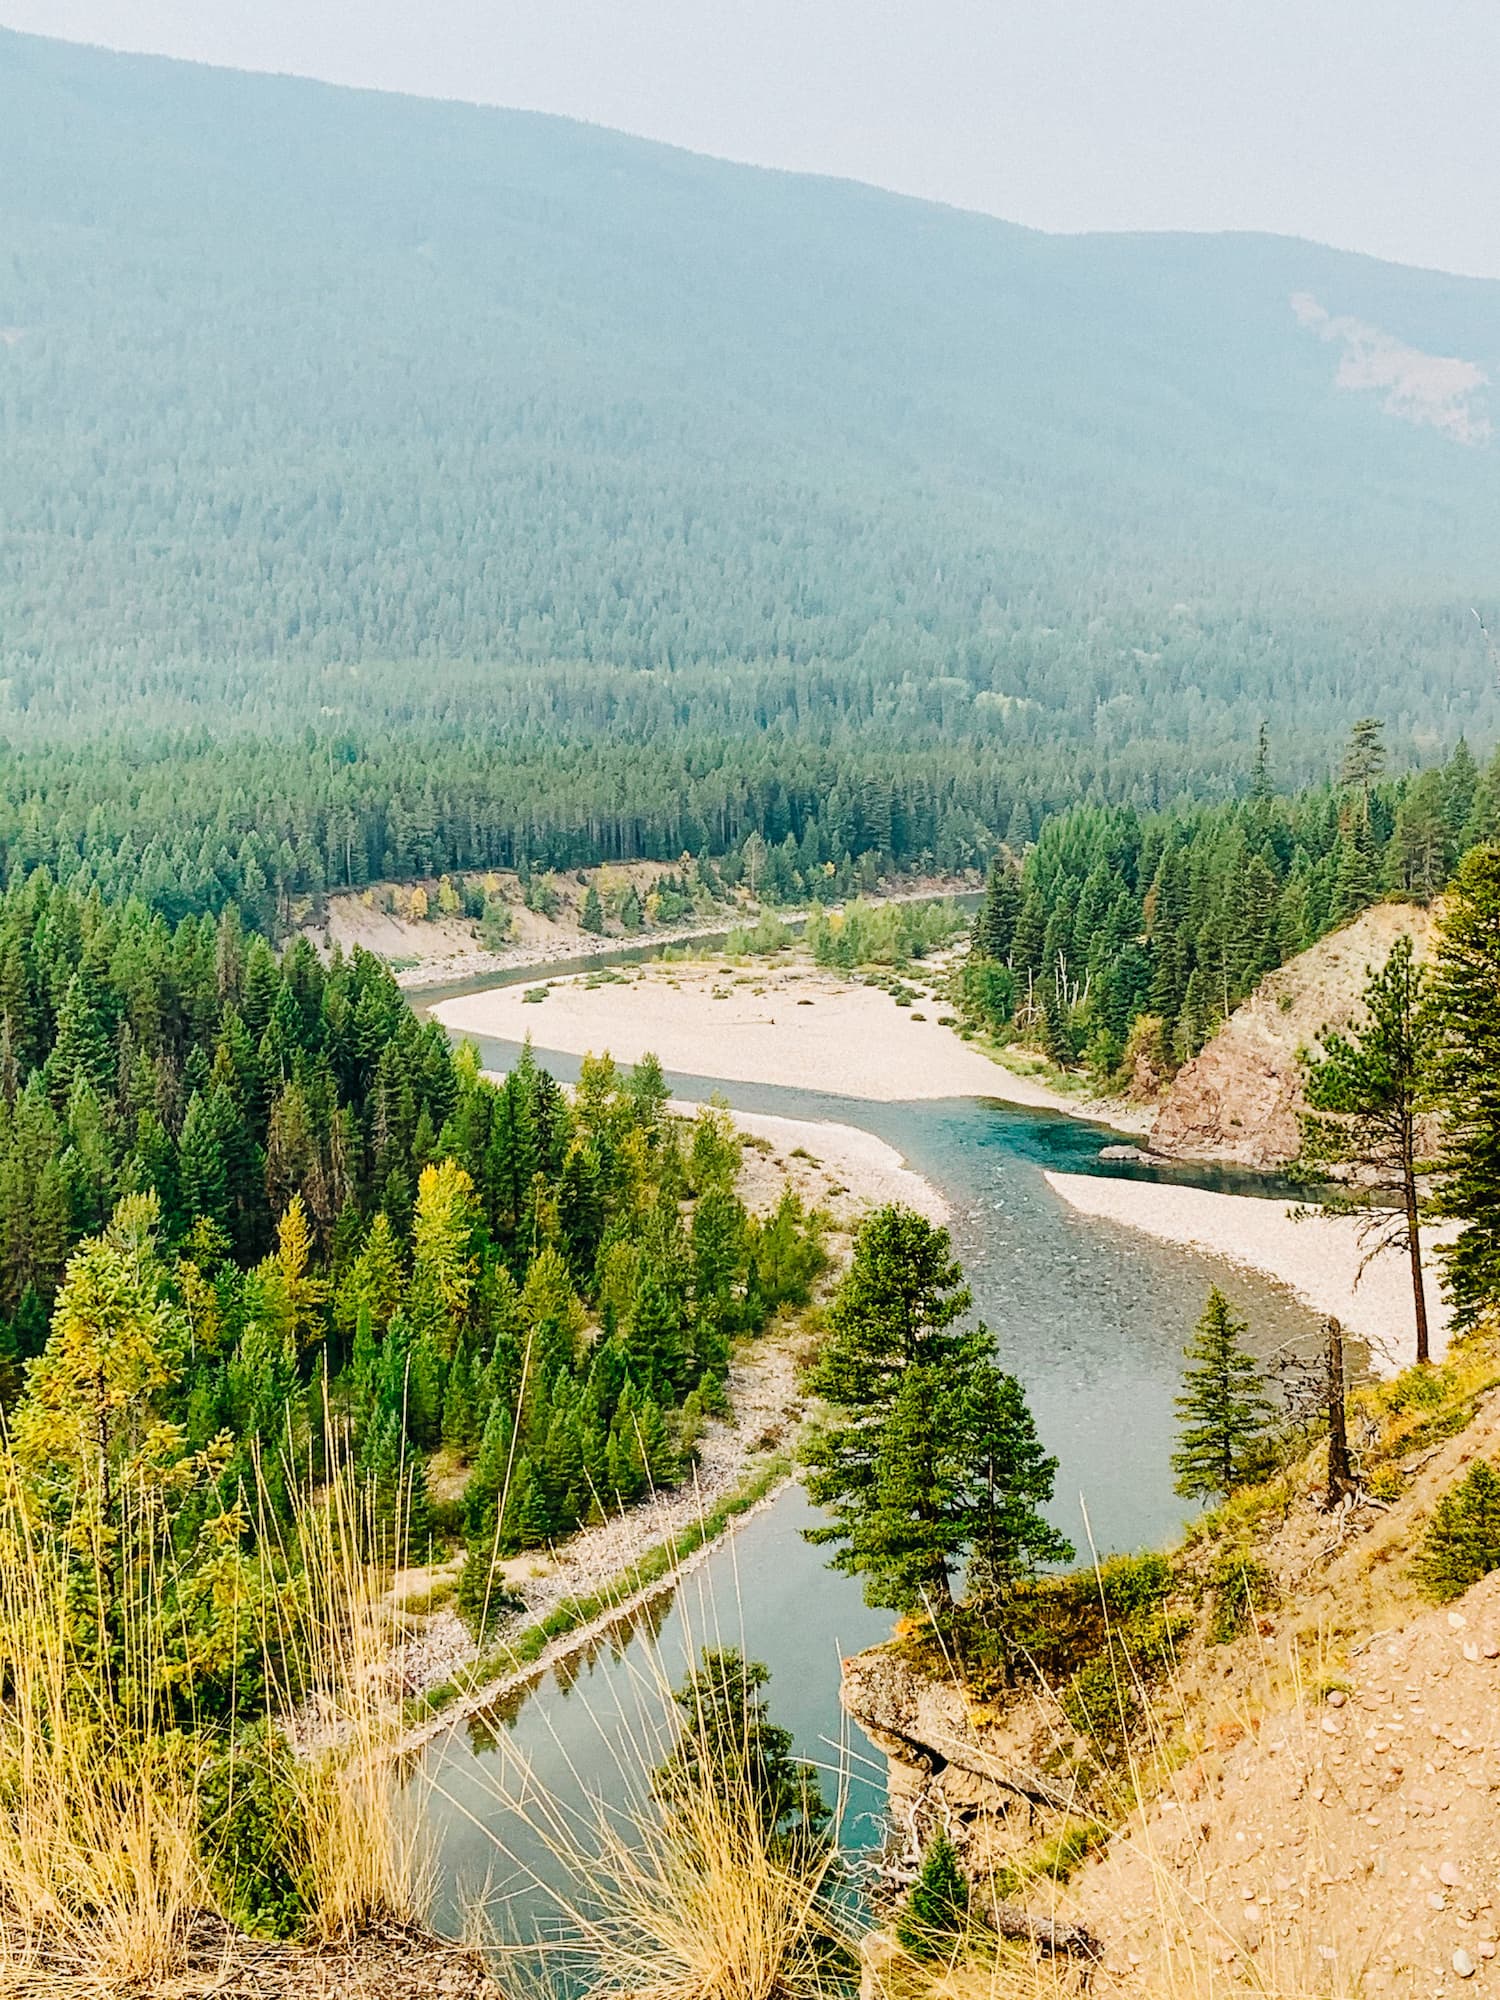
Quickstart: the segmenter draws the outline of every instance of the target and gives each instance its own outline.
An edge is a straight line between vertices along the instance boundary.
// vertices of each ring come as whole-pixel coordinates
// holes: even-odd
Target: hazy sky
[[[1049,228],[1258,228],[1292,232],[1402,260],[1500,277],[1500,0],[0,0],[0,23],[45,33],[241,66],[564,113],[740,160],[842,174]]]

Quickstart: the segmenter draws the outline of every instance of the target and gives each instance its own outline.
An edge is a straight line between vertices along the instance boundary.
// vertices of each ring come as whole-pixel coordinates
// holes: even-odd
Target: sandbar
[[[653,1052],[668,1073],[764,1084],[878,1102],[974,1097],[1087,1115],[1090,1108],[997,1064],[934,1018],[947,1004],[935,997],[922,1006],[900,1007],[886,990],[796,963],[750,969],[693,964],[646,967],[627,979],[591,980],[586,976],[552,981],[543,1002],[527,1002],[519,985],[500,987],[440,1002],[431,1011],[453,1033],[520,1041],[529,1033],[538,1049],[579,1055],[607,1050],[622,1065]]]
[[[1409,1267],[1404,1254],[1383,1251],[1360,1272],[1362,1252],[1358,1216],[1317,1214],[1300,1217],[1288,1202],[1112,1177],[1048,1172],[1044,1178],[1069,1206],[1083,1215],[1125,1225],[1168,1243],[1203,1251],[1278,1281],[1319,1314],[1333,1315],[1367,1344],[1378,1372],[1393,1374],[1415,1362],[1414,1314]],[[1424,1263],[1432,1353],[1438,1359],[1446,1349],[1450,1316],[1431,1254],[1445,1234],[1434,1230],[1426,1241]]]

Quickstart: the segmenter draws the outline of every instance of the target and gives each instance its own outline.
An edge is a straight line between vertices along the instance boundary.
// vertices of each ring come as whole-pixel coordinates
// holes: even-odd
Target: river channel
[[[1002,1364],[1022,1379],[1042,1437],[1059,1462],[1053,1517],[1083,1553],[1161,1544],[1180,1526],[1186,1509],[1173,1493],[1169,1465],[1182,1350],[1211,1283],[1218,1282],[1251,1324],[1253,1344],[1263,1352],[1316,1333],[1312,1315],[1272,1282],[1071,1211],[1044,1182],[1045,1168],[1089,1172],[1114,1133],[1069,1116],[974,1099],[879,1103],[667,1073],[674,1095],[698,1101],[716,1095],[741,1109],[860,1125],[887,1140],[949,1200],[955,1243]],[[839,1657],[887,1635],[889,1615],[866,1607],[858,1583],[831,1570],[798,1532],[811,1515],[796,1487],[747,1520],[678,1590],[493,1716],[455,1727],[428,1746],[420,1775],[426,1814],[437,1835],[438,1920],[450,1925],[478,1901],[508,1933],[569,1928],[565,1900],[579,1891],[575,1872],[558,1861],[540,1821],[549,1813],[590,1818],[595,1800],[627,1812],[663,1735],[662,1686],[678,1683],[701,1645],[732,1642],[772,1669],[771,1706],[805,1756],[842,1774],[844,1843],[857,1848],[878,1838],[882,1767],[838,1709]],[[1273,1192],[1250,1176],[1177,1169],[1149,1176],[1238,1191]],[[517,1054],[514,1045],[480,1040],[485,1066],[503,1070]],[[561,1081],[575,1078],[578,1059],[536,1050]],[[514,1809],[518,1790],[533,1802],[526,1813]]]

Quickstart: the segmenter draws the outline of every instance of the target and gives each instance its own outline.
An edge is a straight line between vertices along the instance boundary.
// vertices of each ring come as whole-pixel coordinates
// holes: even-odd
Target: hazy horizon
[[[1393,0],[1333,0],[1312,18],[1293,0],[1254,9],[1233,0],[1208,16],[1185,0],[1145,0],[1127,13],[1105,0],[1080,0],[1066,10],[1029,0],[1003,15],[967,0],[935,0],[919,17],[889,0],[767,0],[755,10],[678,0],[645,0],[628,14],[599,0],[515,4],[494,16],[468,0],[437,0],[420,21],[388,0],[354,0],[333,19],[275,0],[250,13],[211,12],[171,0],[0,0],[0,24],[65,40],[433,98],[551,113],[747,164],[844,177],[1057,233],[1160,230],[1267,231],[1457,274],[1500,278],[1500,211],[1484,197],[1500,172],[1500,135],[1486,79],[1500,72],[1500,14],[1474,0],[1447,0],[1421,14]]]

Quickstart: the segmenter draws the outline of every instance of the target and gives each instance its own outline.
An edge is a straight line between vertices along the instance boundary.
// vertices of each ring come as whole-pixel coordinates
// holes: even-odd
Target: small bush
[[[1076,1670],[1061,1693],[1060,1705],[1074,1731],[1109,1746],[1122,1743],[1137,1730],[1144,1718],[1142,1691],[1169,1673],[1192,1620],[1184,1614],[1163,1609],[1158,1600],[1150,1600],[1128,1618],[1118,1633],[1112,1634],[1103,1651]]]
[[[206,1766],[200,1788],[200,1840],[211,1880],[227,1914],[247,1932],[261,1937],[292,1938],[302,1929],[309,1911],[302,1887],[304,1832],[301,1799],[294,1782],[293,1753],[281,1732],[268,1724],[245,1730],[224,1754]]]
[[[483,1642],[505,1618],[524,1607],[524,1600],[507,1585],[485,1552],[471,1548],[458,1575],[455,1593],[455,1607],[478,1643]]]
[[[1274,1579],[1268,1570],[1242,1549],[1232,1548],[1221,1553],[1207,1580],[1206,1591],[1211,1606],[1210,1637],[1216,1644],[1229,1644],[1246,1630],[1256,1610],[1274,1602],[1277,1594]]]
[[[1142,1715],[1139,1693],[1125,1661],[1115,1649],[1087,1663],[1074,1674],[1060,1695],[1060,1707],[1076,1734],[1107,1744],[1118,1744],[1136,1732]]]
[[[1138,1554],[1111,1556],[1099,1567],[1098,1580],[1101,1596],[1111,1615],[1118,1619],[1129,1619],[1162,1603],[1172,1592],[1174,1581],[1172,1566],[1167,1556],[1159,1552],[1149,1551]]]
[[[1405,1489],[1406,1480],[1399,1467],[1393,1464],[1387,1464],[1376,1469],[1365,1482],[1367,1490],[1373,1499],[1388,1504],[1400,1498]]]
[[[1413,1566],[1413,1575],[1421,1592],[1434,1602],[1446,1602],[1461,1595],[1482,1578],[1500,1567],[1500,1475],[1486,1460],[1478,1460],[1460,1482],[1440,1499]]]
[[[968,1925],[970,1889],[951,1840],[940,1829],[928,1844],[919,1875],[895,1923],[897,1941],[914,1959],[931,1960],[948,1956]]]

